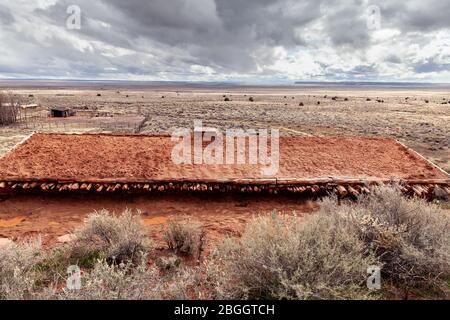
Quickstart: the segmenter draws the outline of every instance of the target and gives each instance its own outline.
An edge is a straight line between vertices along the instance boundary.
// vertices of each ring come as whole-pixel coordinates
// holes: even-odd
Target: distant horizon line
[[[145,80],[123,79],[83,79],[69,78],[65,79],[51,78],[0,78],[0,83],[9,82],[27,82],[31,81],[40,82],[47,82],[62,83],[66,82],[73,83],[79,82],[84,83],[108,83],[153,84],[198,84],[209,85],[258,86],[285,86],[308,85],[370,85],[374,85],[409,86],[446,86],[450,85],[450,82],[431,82],[427,81],[423,82],[415,81],[388,81],[358,80],[307,80],[268,82],[245,81],[235,80],[219,80],[215,81],[189,80]]]

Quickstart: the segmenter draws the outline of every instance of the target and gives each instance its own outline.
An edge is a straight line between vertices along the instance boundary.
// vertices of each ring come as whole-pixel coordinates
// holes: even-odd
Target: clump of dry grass
[[[76,259],[84,266],[93,264],[96,260],[105,258],[109,263],[119,264],[123,262],[139,263],[143,256],[148,252],[149,246],[148,238],[145,234],[138,216],[132,214],[131,210],[125,210],[120,216],[115,216],[104,209],[91,215],[86,219],[84,225],[74,233],[75,239],[70,243],[69,248],[71,258]]]
[[[203,273],[204,269],[198,266],[190,267],[180,267],[175,273],[171,273],[169,277],[162,280],[163,284],[163,298],[170,300],[189,300],[208,299],[209,297],[204,290]]]
[[[111,264],[104,260],[97,261],[92,269],[88,272],[83,273],[81,280],[81,290],[70,290],[66,288],[59,290],[54,289],[50,292],[45,293],[52,299],[73,300],[127,300],[158,299],[162,298],[161,294],[163,293],[161,280],[157,269],[153,267],[148,267],[145,258],[137,265],[130,263]]]
[[[338,215],[316,214],[300,219],[296,216],[284,215],[273,215],[269,217],[258,217],[249,223],[240,241],[228,240],[216,251],[214,265],[209,267],[218,286],[216,294],[224,298],[247,299],[336,299],[369,298],[373,296],[365,286],[367,267],[378,263],[377,259],[367,251],[363,241],[359,238],[355,226],[348,220]]]
[[[164,256],[160,257],[155,260],[155,264],[165,273],[169,273],[174,271],[178,269],[181,265],[181,261],[179,257],[175,255],[170,255],[172,256]]]
[[[41,243],[39,239],[17,244],[17,242],[0,248],[0,300],[11,299],[15,300],[20,299],[29,299],[33,297],[35,286],[38,279],[38,273],[35,269],[35,265],[42,259],[41,254]]]
[[[199,258],[202,250],[203,249],[205,233],[202,226],[199,222],[187,220],[184,221],[180,220],[171,220],[166,226],[163,231],[164,238],[167,244],[169,249],[173,250],[177,253],[180,253],[192,256],[197,259]]]

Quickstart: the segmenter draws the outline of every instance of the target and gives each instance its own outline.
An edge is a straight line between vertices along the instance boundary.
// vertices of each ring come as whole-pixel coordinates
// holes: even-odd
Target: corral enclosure
[[[275,174],[263,177],[260,164],[231,164],[215,165],[175,164],[171,158],[173,147],[178,143],[167,136],[88,134],[80,135],[55,134],[35,134],[0,159],[0,182],[3,190],[82,191],[112,192],[119,191],[165,191],[169,190],[188,191],[229,191],[234,190],[248,192],[282,191],[317,193],[333,190],[342,195],[363,192],[368,184],[386,182],[404,182],[406,192],[412,192],[423,196],[431,193],[434,186],[440,184],[446,189],[450,183],[450,177],[446,173],[403,145],[392,139],[365,137],[280,137],[279,171]]]

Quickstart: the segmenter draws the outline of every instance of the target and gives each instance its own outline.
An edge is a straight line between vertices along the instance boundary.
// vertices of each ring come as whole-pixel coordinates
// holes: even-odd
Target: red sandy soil
[[[125,179],[130,182],[143,180],[176,179],[225,179],[262,178],[260,165],[175,165],[171,159],[171,152],[176,142],[172,142],[170,137],[144,136],[78,135],[50,134],[36,134],[0,159],[0,179],[6,180],[35,179],[46,179],[80,181]],[[415,179],[448,179],[447,175],[441,172],[394,140],[385,138],[352,137],[280,137],[280,168],[276,178],[308,178],[331,177]]]
[[[146,229],[155,242],[157,248],[164,248],[161,230],[164,224],[171,219],[188,219],[200,222],[205,227],[207,248],[209,248],[226,236],[239,236],[250,218],[256,215],[270,214],[274,211],[282,213],[293,213],[294,211],[300,215],[317,209],[317,204],[297,197],[280,196],[272,196],[268,195],[263,198],[257,196],[243,195],[221,195],[220,197],[212,195],[165,194],[161,195],[82,195],[78,194],[66,195],[25,195],[5,196],[0,202],[0,238],[8,238],[16,240],[41,236],[45,247],[56,245],[58,237],[74,231],[90,213],[104,208],[118,214],[127,208],[135,211],[140,209],[142,221]]]

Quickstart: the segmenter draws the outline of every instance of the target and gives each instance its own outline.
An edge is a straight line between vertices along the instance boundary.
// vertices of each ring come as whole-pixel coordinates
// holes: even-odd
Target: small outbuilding
[[[51,117],[69,117],[74,115],[75,113],[74,111],[67,107],[53,107],[52,109],[51,107],[50,113]]]
[[[35,109],[39,107],[39,105],[37,104],[29,104],[25,105],[21,105],[21,108],[24,109]]]

